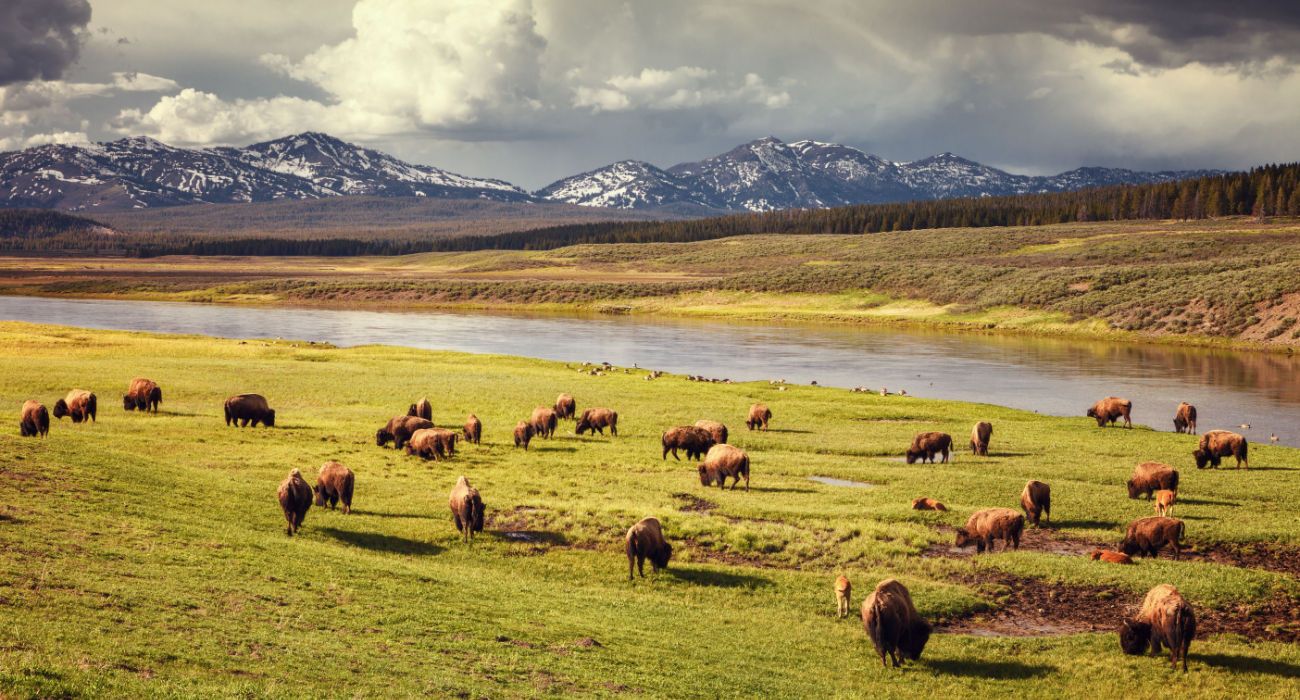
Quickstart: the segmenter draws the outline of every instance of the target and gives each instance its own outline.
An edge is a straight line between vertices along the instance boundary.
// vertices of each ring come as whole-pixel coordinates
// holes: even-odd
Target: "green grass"
[[[1190,674],[1170,674],[1158,659],[1122,657],[1112,633],[1008,639],[937,633],[920,662],[901,671],[881,670],[858,621],[834,619],[831,580],[846,571],[855,584],[855,605],[884,576],[898,577],[910,587],[923,616],[946,619],[997,605],[988,594],[960,582],[992,570],[1071,584],[1115,586],[1135,605],[1155,582],[1175,583],[1199,610],[1298,594],[1296,581],[1282,574],[1192,561],[1148,561],[1120,568],[1073,556],[1026,550],[972,560],[924,555],[977,507],[1014,506],[1026,478],[1050,482],[1059,536],[1116,542],[1126,522],[1150,513],[1148,502],[1127,500],[1122,484],[1137,461],[1159,458],[1183,472],[1180,512],[1193,544],[1263,541],[1299,546],[1300,453],[1286,447],[1252,446],[1252,471],[1196,471],[1189,462],[1194,438],[1145,430],[1099,430],[1087,419],[1050,418],[991,406],[865,395],[824,388],[689,383],[672,376],[648,383],[637,373],[590,377],[553,362],[380,347],[341,349],[301,344],[102,332],[0,323],[0,403],[14,408],[31,396],[50,404],[74,385],[98,392],[100,422],[78,426],[56,421],[47,440],[23,439],[9,429],[0,440],[0,696],[529,696],[547,694],[758,697],[1055,694],[1144,697],[1294,696],[1300,661],[1296,646],[1219,635],[1193,644]],[[659,431],[703,417],[722,419],[754,462],[752,491],[703,489],[690,463],[659,459]],[[463,447],[454,462],[426,463],[374,445],[373,430],[420,395],[430,396],[439,425],[457,426],[471,410],[485,422],[484,445]],[[310,477],[326,459],[339,459],[358,475],[352,516],[312,507],[300,537],[286,538],[274,492],[294,466]],[[510,425],[563,390],[585,407],[605,405],[620,411],[619,438],[575,437],[570,423],[526,454],[509,446]],[[995,423],[992,458],[958,457],[951,465],[905,465],[897,458],[914,432],[948,430],[961,442],[978,418]],[[629,584],[621,546],[625,528],[646,515],[658,516],[676,549],[670,570]],[[459,474],[468,475],[488,503],[488,530],[470,547],[461,543],[451,525],[445,497]],[[221,400],[247,390],[265,394],[278,412],[277,428],[236,430],[221,421]],[[165,391],[161,415],[124,414],[117,398],[136,374],[155,378]],[[767,401],[775,415],[771,433],[745,432],[742,416],[754,400]],[[948,503],[950,513],[912,512],[909,501],[924,494]],[[815,474],[872,483],[865,489],[822,486],[807,480]],[[530,543],[501,532],[542,532]],[[683,511],[699,497],[717,507]]]

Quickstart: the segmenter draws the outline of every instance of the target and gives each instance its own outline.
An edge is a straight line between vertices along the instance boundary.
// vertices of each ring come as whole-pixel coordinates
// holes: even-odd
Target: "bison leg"
[[[627,554],[628,563],[629,567],[629,581],[634,580],[634,555],[629,551]]]
[[[611,436],[617,436],[617,428],[616,424],[611,424],[610,426]]]
[[[644,578],[644,566],[645,556],[639,553],[638,552],[637,559],[637,565],[638,573],[640,577]]]

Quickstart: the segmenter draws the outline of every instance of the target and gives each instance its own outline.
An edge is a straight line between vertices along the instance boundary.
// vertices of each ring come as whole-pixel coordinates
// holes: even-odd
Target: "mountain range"
[[[758,139],[716,156],[663,169],[643,161],[627,160],[562,179],[532,193],[504,181],[463,176],[430,166],[418,165],[314,131],[242,147],[189,149],[170,146],[147,137],[130,137],[106,143],[77,145],[51,144],[0,154],[0,206],[46,208],[79,211],[135,209],[203,203],[225,203],[315,199],[353,195],[482,199],[506,202],[560,202],[599,208],[719,211],[761,211],[959,197],[980,197],[1063,191],[1118,184],[1143,184],[1213,174],[1206,170],[1148,172],[1103,168],[1082,168],[1051,176],[1016,175],[947,153],[912,162],[893,162],[844,145],[805,140],[786,143],[773,137]]]

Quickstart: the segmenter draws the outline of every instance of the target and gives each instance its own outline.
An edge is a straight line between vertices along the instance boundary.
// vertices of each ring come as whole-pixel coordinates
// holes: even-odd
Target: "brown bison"
[[[275,423],[276,412],[270,408],[265,398],[257,394],[241,394],[229,398],[225,401],[224,410],[226,424],[241,427],[246,427],[251,423],[255,428],[260,421],[265,427],[273,427]]]
[[[565,393],[561,393],[556,400],[553,409],[558,419],[574,419],[576,414],[576,401],[572,395]]]
[[[667,455],[671,452],[675,459],[680,460],[678,449],[684,450],[688,459],[696,459],[701,458],[716,444],[708,431],[702,428],[691,426],[677,426],[666,431],[661,435],[662,459],[666,460]]]
[[[286,532],[290,537],[299,530],[313,501],[312,489],[302,476],[299,469],[294,468],[279,486],[278,493],[278,499],[288,526]]]
[[[540,437],[549,439],[554,433],[558,425],[558,418],[554,409],[545,407],[538,407],[533,410],[529,420],[533,427],[534,435]]]
[[[1040,516],[1046,516],[1050,522],[1051,499],[1050,486],[1040,481],[1031,480],[1026,483],[1020,497],[1020,503],[1026,517],[1035,527],[1040,527]]]
[[[694,427],[703,429],[709,432],[715,444],[726,444],[728,441],[728,429],[723,423],[711,420],[701,419],[694,424]]]
[[[850,580],[845,575],[838,575],[834,583],[834,591],[837,604],[837,615],[841,619],[846,617],[850,609],[851,595],[852,588]]]
[[[469,414],[463,427],[463,439],[468,444],[472,443],[476,445],[480,444],[482,431],[482,422],[473,414]]]
[[[861,614],[863,625],[882,661],[882,666],[887,667],[886,656],[891,660],[894,667],[900,666],[900,659],[918,661],[931,633],[931,626],[918,615],[907,588],[894,579],[886,579],[878,584],[875,589],[862,603]]]
[[[1163,489],[1176,491],[1179,483],[1179,472],[1166,464],[1158,462],[1143,462],[1135,467],[1133,474],[1126,484],[1129,498],[1136,499],[1140,495],[1146,495],[1149,499],[1154,491]]]
[[[20,435],[25,437],[36,436],[45,437],[48,433],[50,421],[49,413],[44,405],[34,400],[26,400],[22,407],[20,417]]]
[[[430,401],[426,397],[422,397],[418,402],[409,405],[407,416],[419,417],[431,421],[432,417],[432,409]]]
[[[513,434],[515,447],[522,447],[527,451],[531,440],[534,434],[534,429],[532,424],[527,421],[519,421],[515,427]]]
[[[647,558],[652,562],[652,573],[657,573],[660,569],[667,568],[672,552],[672,547],[664,538],[660,523],[655,517],[647,517],[638,522],[627,531],[625,542],[625,549],[629,566],[629,580],[633,580],[634,563],[637,572],[644,578],[643,564]]]
[[[466,477],[462,475],[458,479],[449,496],[449,505],[457,531],[461,533],[464,541],[469,543],[473,538],[473,533],[482,531],[484,526],[485,507],[478,490],[471,485]]]
[[[425,460],[431,460],[440,461],[441,459],[454,457],[456,434],[449,430],[437,427],[420,429],[414,432],[405,446],[405,450],[408,455],[418,456]]]
[[[1096,420],[1098,427],[1103,427],[1109,424],[1113,424],[1122,417],[1125,427],[1132,429],[1131,410],[1132,404],[1130,400],[1117,397],[1107,397],[1099,401],[1087,411],[1086,415]]]
[[[340,501],[343,506],[342,512],[346,515],[350,513],[355,480],[354,472],[337,461],[327,461],[320,467],[317,483],[314,488],[315,500],[315,505],[323,507],[328,504],[331,509],[335,508]]]
[[[1197,430],[1197,411],[1196,407],[1183,401],[1177,408],[1173,422],[1176,433],[1183,433],[1196,434]]]
[[[750,465],[748,455],[742,450],[730,445],[723,444],[714,446],[709,449],[704,461],[698,465],[698,470],[701,484],[707,487],[716,482],[720,488],[724,488],[728,477],[734,479],[731,489],[735,490],[743,475],[746,485],[746,491],[749,491],[750,471]]]
[[[1150,590],[1145,597],[1140,610],[1135,617],[1123,620],[1119,635],[1121,647],[1124,653],[1130,655],[1141,655],[1150,647],[1152,654],[1160,654],[1162,644],[1170,650],[1171,668],[1176,670],[1180,661],[1185,673],[1187,669],[1187,655],[1196,632],[1196,621],[1192,608],[1175,587],[1169,584],[1160,584]]]
[[[934,499],[926,497],[913,499],[912,506],[913,510],[923,510],[944,511],[948,510],[944,504]]]
[[[1152,516],[1136,520],[1129,524],[1125,535],[1119,547],[1120,551],[1131,556],[1136,555],[1147,557],[1156,557],[1161,549],[1168,547],[1173,550],[1174,559],[1179,559],[1181,543],[1185,530],[1183,521],[1169,517]]]
[[[1165,517],[1171,517],[1173,508],[1176,502],[1176,491],[1162,489],[1154,492],[1154,508],[1157,515]]]
[[[772,413],[768,407],[761,403],[751,405],[746,423],[749,430],[753,430],[760,429],[767,432],[769,423],[772,417]]]
[[[385,427],[376,431],[376,445],[382,447],[389,442],[394,442],[395,449],[402,449],[416,431],[434,427],[430,420],[416,416],[404,415],[392,417]]]
[[[1237,468],[1248,468],[1248,443],[1243,436],[1232,432],[1221,430],[1211,430],[1201,436],[1199,447],[1193,453],[1198,468],[1204,468],[1208,466],[1219,467],[1221,462],[1221,458],[1230,456],[1235,458]]]
[[[73,423],[80,423],[87,420],[96,421],[97,399],[93,393],[84,390],[74,389],[68,393],[64,399],[57,400],[53,408],[53,416],[59,420],[66,416],[71,417]]]
[[[588,431],[603,435],[607,426],[612,436],[617,436],[618,413],[608,408],[592,408],[584,410],[577,422],[575,433],[581,435]]]
[[[1004,544],[1004,551],[1009,544],[1017,550],[1025,522],[1024,515],[1007,508],[990,508],[978,511],[970,516],[964,527],[956,529],[955,547],[965,547],[975,544],[978,553],[982,553],[987,549],[992,552],[995,540],[1001,539]]]
[[[952,439],[950,435],[938,432],[924,432],[916,435],[906,453],[906,463],[912,464],[918,461],[934,463],[936,455],[942,455],[942,463],[947,463],[952,444]]]
[[[987,456],[989,444],[993,430],[991,423],[982,421],[975,424],[972,430],[970,440],[970,446],[974,455],[981,456]]]
[[[1133,559],[1128,555],[1123,553],[1108,550],[1096,549],[1091,553],[1090,558],[1095,561],[1099,560],[1104,562],[1118,564],[1134,564]]]
[[[156,412],[162,400],[162,393],[160,387],[154,381],[141,377],[132,379],[127,392],[123,398],[124,410],[130,411],[134,410]]]

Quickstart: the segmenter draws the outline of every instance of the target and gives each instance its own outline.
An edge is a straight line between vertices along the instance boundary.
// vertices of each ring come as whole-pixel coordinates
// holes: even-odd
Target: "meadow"
[[[94,390],[100,403],[97,423],[55,421],[47,439],[20,438],[14,425],[0,435],[0,690],[6,697],[236,697],[637,695],[659,697],[955,696],[1034,693],[1134,697],[1294,697],[1300,685],[1300,593],[1295,565],[1300,546],[1300,451],[1252,444],[1251,470],[1195,470],[1190,454],[1196,438],[1145,429],[1099,429],[1087,418],[1050,418],[993,406],[858,394],[820,387],[697,383],[672,375],[646,382],[643,370],[582,374],[574,364],[374,346],[342,349],[317,344],[151,335],[5,323],[0,324],[0,402],[13,408],[35,396],[48,406],[74,386]],[[1127,499],[1124,483],[1137,461],[1168,461],[1183,472],[1176,516],[1185,520],[1190,552],[1124,567],[1089,560],[1086,551],[1118,542],[1126,522],[1152,513],[1148,501]],[[1152,585],[1176,584],[1194,605],[1202,627],[1186,675],[1169,671],[1165,659],[1122,656],[1113,629]],[[900,670],[882,669],[855,614],[862,597],[887,576],[907,584],[922,615],[939,626],[921,660]],[[692,462],[660,459],[660,431],[705,417],[723,420],[754,465],[750,491],[701,487]],[[979,507],[1016,506],[1020,488],[1033,477],[1053,486],[1052,524],[1028,533],[1021,550],[976,556],[952,548],[953,529]],[[455,428],[473,411],[485,425],[483,445],[463,445],[451,461],[425,462],[375,445],[374,431],[421,395],[432,399],[436,424]],[[328,459],[340,460],[358,475],[352,515],[313,506],[298,537],[286,537],[275,488],[292,467],[309,477]],[[619,437],[575,436],[570,422],[525,453],[510,444],[512,424],[564,390],[576,396],[579,409],[605,405],[619,411]],[[950,464],[908,465],[900,458],[912,435],[921,430],[949,431],[961,447],[977,419],[996,426],[989,458],[959,452]],[[648,514],[661,519],[675,554],[668,570],[628,582],[622,534]],[[462,473],[479,488],[487,505],[487,529],[469,546],[454,531],[445,498]],[[275,428],[229,429],[222,421],[223,398],[239,392],[262,392],[278,412]],[[158,415],[123,412],[118,398],[137,374],[159,381],[165,396]],[[853,616],[837,620],[830,584],[839,572],[854,581]],[[766,402],[775,414],[770,432],[746,432],[742,420],[754,401]],[[949,513],[910,510],[918,495],[942,500]],[[858,482],[859,488],[818,483],[814,475]]]

